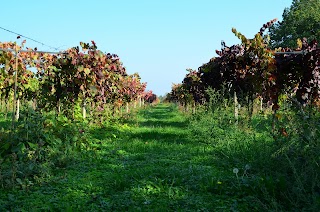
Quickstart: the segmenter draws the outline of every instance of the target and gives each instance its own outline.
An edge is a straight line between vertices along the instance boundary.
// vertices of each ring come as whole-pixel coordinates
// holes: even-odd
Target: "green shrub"
[[[239,192],[244,192],[249,196],[253,195],[257,198],[261,207],[267,210],[299,210],[316,211],[320,209],[320,181],[319,177],[320,169],[320,124],[319,113],[316,108],[304,108],[304,113],[301,109],[297,109],[289,102],[285,103],[287,106],[277,112],[277,119],[274,132],[272,132],[272,123],[273,119],[271,113],[264,113],[256,114],[250,119],[246,118],[247,114],[239,114],[240,119],[238,125],[235,125],[232,102],[223,97],[221,93],[209,90],[208,94],[211,98],[207,105],[197,108],[197,112],[189,117],[189,128],[193,135],[195,142],[201,142],[214,147],[213,155],[215,159],[215,163],[225,169],[231,170],[235,168],[239,171],[235,185],[235,189]],[[246,166],[250,166],[250,171],[240,178],[240,171],[245,172]]]

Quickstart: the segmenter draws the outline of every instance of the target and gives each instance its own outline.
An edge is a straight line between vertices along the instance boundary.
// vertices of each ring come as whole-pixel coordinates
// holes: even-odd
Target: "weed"
[[[41,130],[35,135],[34,140],[43,139],[43,144],[34,149],[27,144],[23,154],[16,152],[9,152],[9,157],[0,157],[0,211],[122,211],[272,211],[301,210],[318,211],[320,191],[318,182],[319,164],[319,127],[317,113],[308,113],[309,119],[304,119],[291,108],[280,111],[276,127],[280,129],[284,127],[289,136],[284,135],[282,131],[274,135],[270,133],[272,118],[268,113],[255,114],[251,119],[242,116],[240,111],[238,125],[235,125],[231,101],[222,102],[212,102],[210,107],[199,107],[194,115],[179,112],[177,106],[161,104],[128,114],[126,118],[97,124],[86,122],[71,121],[64,116],[46,115]],[[21,134],[22,138],[27,134]]]

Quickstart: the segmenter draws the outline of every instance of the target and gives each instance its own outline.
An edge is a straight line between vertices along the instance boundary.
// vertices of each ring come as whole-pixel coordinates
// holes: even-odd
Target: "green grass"
[[[214,111],[209,107],[198,108],[198,113],[189,117],[189,125],[195,140],[200,143],[205,143],[209,146],[214,146],[213,152],[216,156],[214,159],[217,167],[229,169],[233,167],[238,169],[236,190],[238,194],[242,193],[247,196],[251,196],[256,203],[257,209],[265,211],[320,211],[320,186],[318,174],[320,171],[319,163],[320,137],[319,113],[317,108],[304,108],[306,114],[308,114],[308,118],[293,108],[284,108],[278,111],[278,119],[276,123],[274,132],[272,134],[272,114],[266,112],[257,114],[250,119],[244,110],[240,115],[239,124],[235,126],[234,122],[232,106],[219,105],[214,105]],[[284,128],[287,133],[283,133]],[[245,168],[250,166],[250,170]]]
[[[88,152],[82,152],[72,159],[66,158],[65,164],[52,171],[41,183],[22,189],[15,188],[10,190],[2,190],[0,196],[0,211],[129,211],[225,211],[241,209],[254,209],[255,204],[246,200],[252,197],[241,196],[236,188],[234,183],[236,179],[232,173],[232,169],[219,168],[213,161],[218,161],[212,146],[195,142],[188,127],[188,123],[184,115],[178,112],[176,108],[166,105],[159,105],[139,112],[138,119],[132,123],[102,128],[92,128],[87,134],[91,143],[95,143],[95,148]]]
[[[319,186],[317,161],[319,157],[314,152],[318,151],[318,134],[311,136],[307,150],[296,151],[290,156],[296,134],[291,133],[289,137],[283,137],[277,142],[271,137],[268,116],[253,117],[250,123],[240,120],[238,128],[231,122],[232,112],[227,108],[218,109],[214,112],[198,109],[198,113],[191,116],[180,112],[174,105],[160,104],[139,111],[138,114],[132,114],[122,123],[117,122],[90,126],[65,124],[69,121],[46,121],[52,141],[46,150],[44,159],[34,159],[29,162],[11,159],[7,154],[7,160],[0,165],[0,177],[7,177],[0,180],[0,211],[288,211],[303,211],[317,211],[320,205],[320,199],[317,195]],[[317,118],[315,123],[309,122],[310,126],[318,126]],[[86,129],[80,137],[78,129]],[[283,153],[275,154],[279,149],[284,149]],[[286,152],[286,147],[290,144],[291,150]],[[301,154],[309,154],[304,159]],[[320,132],[313,129],[314,134]],[[302,163],[301,158],[307,161]],[[40,133],[37,138],[42,138]]]

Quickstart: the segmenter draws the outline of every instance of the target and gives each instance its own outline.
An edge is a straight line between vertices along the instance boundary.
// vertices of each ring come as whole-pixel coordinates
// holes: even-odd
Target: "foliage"
[[[196,102],[203,102],[205,97],[204,98],[203,87],[203,82],[202,84],[200,73],[196,71],[191,69],[187,69],[188,73],[183,80],[182,84],[185,90],[189,92],[192,96],[192,100]],[[190,103],[191,101],[190,99],[191,97],[186,98],[188,99],[187,102]]]
[[[0,146],[0,161],[5,164],[0,170],[0,179],[1,187],[10,188],[21,186],[25,189],[35,183],[47,178],[52,172],[53,167],[65,168],[68,163],[74,161],[73,156],[85,150],[90,153],[94,147],[86,138],[86,133],[90,122],[102,126],[107,125],[119,118],[122,105],[145,97],[146,83],[142,83],[139,74],[128,75],[118,56],[114,54],[104,53],[98,49],[94,41],[87,43],[80,42],[80,47],[70,48],[63,52],[55,53],[40,52],[35,49],[24,48],[25,41],[20,45],[10,42],[0,43],[1,50],[0,55],[0,86],[1,102],[5,104],[5,115],[1,121]],[[10,110],[20,115],[20,119],[12,120],[12,125],[7,118],[7,114]],[[88,109],[91,116],[86,120],[85,113]],[[148,94],[153,95],[151,90]],[[31,166],[30,170],[25,168]]]
[[[21,112],[21,118],[16,124],[15,130],[9,130],[2,124],[2,131],[0,137],[0,160],[2,164],[0,171],[0,187],[7,189],[22,188],[20,189],[27,190],[35,184],[40,183],[48,179],[56,167],[65,167],[61,164],[66,164],[65,160],[72,162],[74,153],[88,148],[88,143],[85,137],[86,128],[79,124],[70,123],[66,117],[59,117],[57,120],[54,116],[50,118],[46,117],[30,108]]]
[[[179,112],[176,105],[153,105],[159,101],[156,95],[146,90],[146,83],[141,83],[139,74],[128,75],[118,56],[98,50],[95,42],[85,43],[57,54],[45,53],[29,49],[11,42],[0,44],[0,86],[2,100],[6,100],[6,108],[10,110],[8,99],[14,97],[13,112],[18,111],[20,99],[24,105],[20,119],[10,124],[5,115],[0,121],[0,210],[8,211],[49,210],[121,211],[132,210],[186,210],[205,211],[228,210],[234,211],[287,210],[316,211],[320,208],[319,191],[319,111],[314,105],[319,103],[320,88],[319,59],[320,53],[316,40],[300,39],[298,49],[283,48],[270,50],[269,36],[264,33],[277,21],[273,20],[264,25],[253,38],[249,39],[235,29],[231,31],[241,40],[241,44],[229,47],[224,44],[218,56],[196,70],[189,69],[181,84],[175,84],[166,98],[173,102],[178,102],[187,108],[191,103],[194,109],[188,119]],[[256,96],[273,105],[274,115],[262,110],[250,119],[252,113],[243,106],[245,102],[253,102]],[[129,112],[128,107],[132,101],[135,105],[139,100],[154,104],[136,114],[136,110]],[[234,125],[235,108],[241,110],[238,125]],[[127,107],[127,114],[120,116],[124,103]],[[86,119],[85,110],[90,110],[90,118]],[[29,68],[37,68],[37,72],[30,71]],[[237,105],[237,95],[242,106]],[[273,121],[273,134],[270,126]]]
[[[45,120],[44,134],[49,138],[44,157],[27,163],[19,160],[14,153],[4,161],[0,160],[1,165],[0,174],[0,210],[84,210],[88,211],[107,210],[168,210],[197,210],[212,211],[219,210],[248,211],[281,211],[285,210],[316,211],[320,208],[319,201],[318,157],[319,147],[319,121],[318,112],[305,110],[303,115],[282,103],[283,107],[278,111],[279,121],[277,125],[278,132],[275,142],[270,133],[270,127],[266,122],[271,122],[272,116],[261,114],[254,116],[250,122],[246,119],[242,119],[237,128],[231,121],[233,114],[228,102],[219,101],[224,98],[223,94],[212,90],[207,93],[213,100],[208,102],[206,107],[199,108],[195,114],[186,118],[184,113],[180,113],[175,105],[159,105],[141,110],[136,123],[112,123],[102,126],[73,123],[65,117],[54,118]],[[305,115],[309,116],[308,120],[304,119]]]
[[[83,149],[80,153],[66,148],[70,145],[61,144],[60,148],[49,149],[47,162],[50,166],[46,176],[36,175],[38,181],[30,179],[34,184],[26,184],[28,178],[20,178],[23,185],[29,185],[24,187],[16,181],[14,189],[0,188],[0,210],[76,210],[97,211],[150,210],[154,211],[173,210],[216,210],[232,208],[242,210],[256,208],[256,204],[242,198],[238,192],[234,192],[233,176],[222,172],[213,165],[211,154],[212,148],[194,141],[187,128],[188,124],[184,116],[172,105],[158,105],[139,111],[138,125],[116,124],[99,127],[94,125],[84,132],[90,144],[88,149]],[[64,136],[75,135],[75,129],[70,128],[70,123],[64,118],[47,122],[54,136],[50,140],[56,142]],[[1,173],[8,173],[6,168]]]
[[[257,198],[261,208],[268,211],[297,210],[316,211],[320,208],[319,195],[319,181],[318,174],[320,170],[318,165],[319,157],[317,152],[320,150],[319,139],[319,113],[312,109],[303,113],[288,102],[286,108],[279,109],[278,114],[279,120],[276,127],[277,133],[273,138],[270,133],[270,124],[273,119],[271,115],[259,114],[255,115],[251,120],[242,119],[237,127],[231,122],[233,114],[232,105],[228,106],[221,101],[217,102],[213,101],[202,108],[197,108],[197,113],[189,117],[190,123],[189,128],[195,141],[214,147],[213,153],[216,157],[215,163],[223,169],[236,168],[234,176],[236,180],[235,186],[248,196],[252,195]],[[215,93],[209,95],[214,98],[219,98],[219,94]]]
[[[169,93],[168,94],[166,98],[171,102],[178,102],[184,105],[185,105],[192,102],[193,101],[192,96],[186,89],[183,85],[184,84],[173,84],[172,89],[173,90]]]
[[[202,65],[197,71],[191,71],[184,79],[182,84],[174,85],[166,98],[171,101],[183,103],[195,101],[201,104],[192,112],[194,113],[190,118],[190,129],[196,141],[206,144],[215,148],[214,152],[217,156],[217,165],[220,160],[225,160],[222,167],[230,169],[232,164],[236,180],[235,188],[247,195],[253,195],[265,210],[307,210],[316,211],[319,207],[318,176],[319,168],[317,151],[319,151],[318,118],[318,105],[320,94],[319,68],[320,54],[317,41],[304,38],[298,41],[298,49],[286,48],[271,49],[269,44],[270,38],[264,32],[276,22],[275,19],[263,25],[263,26],[253,39],[249,39],[235,29],[231,31],[241,40],[241,44],[228,47],[223,43],[221,51],[215,51],[220,57],[213,58],[206,64]],[[254,100],[258,97],[273,108],[273,116],[262,103],[253,118]],[[237,110],[241,110],[239,118],[234,126],[234,119],[238,114]],[[238,98],[241,107],[237,102]],[[200,99],[204,97],[206,101]]]
[[[287,48],[273,50],[269,48],[269,39],[268,35],[264,35],[265,30],[269,28],[275,23],[275,19],[263,25],[263,26],[253,39],[249,39],[235,29],[231,31],[241,40],[241,44],[228,47],[224,45],[221,51],[215,51],[220,56],[210,60],[207,64],[202,65],[197,72],[193,71],[186,75],[181,85],[173,87],[169,99],[182,102],[190,102],[195,101],[199,103],[203,103],[203,97],[209,98],[205,94],[205,90],[210,87],[219,90],[224,90],[230,97],[235,91],[240,101],[245,102],[246,98],[252,102],[257,97],[261,98],[270,105],[272,105],[275,112],[279,107],[279,97],[282,95],[294,96],[302,105],[313,103],[319,100],[320,89],[319,72],[320,51],[317,47],[317,41],[313,40],[309,44],[305,38],[301,43],[300,49],[294,50]]]
[[[101,51],[97,49],[95,42],[87,43],[80,42],[80,47],[71,48],[57,54],[38,52],[28,48],[24,48],[25,41],[23,41],[21,46],[11,42],[5,43],[0,43],[2,50],[0,56],[1,73],[0,84],[1,93],[5,99],[15,90],[15,74],[17,74],[17,88],[18,94],[17,99],[36,99],[38,104],[38,108],[48,111],[56,110],[58,113],[63,112],[70,117],[74,112],[74,106],[80,99],[84,108],[87,103],[94,102],[95,108],[101,111],[106,103],[121,105],[126,102],[135,100],[142,95],[146,87],[146,83],[141,83],[140,78],[138,74],[128,75],[118,56],[110,53],[105,54]],[[37,68],[37,73],[35,74],[26,68]]]
[[[152,93],[152,91],[148,91],[144,93],[144,100],[149,103],[151,103],[156,102],[158,98],[157,95]]]
[[[270,28],[270,32],[271,44],[274,47],[282,47],[297,48],[297,39],[307,38],[309,43],[313,40],[320,40],[320,3],[318,0],[294,0],[290,8],[285,9],[282,16],[283,20],[277,23]]]
[[[11,131],[2,127],[3,133],[1,133],[0,154],[3,157],[9,154],[14,153],[19,156],[24,157],[31,152],[36,152],[42,146],[46,145],[46,141],[44,131],[44,119],[42,115],[29,108],[29,109],[25,110],[21,115],[21,121],[17,123],[16,129]]]

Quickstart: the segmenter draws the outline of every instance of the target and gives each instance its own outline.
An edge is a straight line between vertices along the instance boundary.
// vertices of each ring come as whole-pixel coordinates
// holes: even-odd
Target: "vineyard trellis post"
[[[238,125],[239,108],[238,102],[237,95],[236,91],[234,91],[234,112],[235,120],[235,124]]]
[[[139,106],[141,109],[142,105],[142,99],[140,95],[138,99],[139,99]]]
[[[17,43],[15,46],[15,66],[14,83],[14,90],[13,105],[12,122],[12,127],[14,130],[15,126],[15,121],[17,121],[19,117],[19,110],[18,112],[19,107],[17,105],[17,86],[18,64],[18,54]]]

